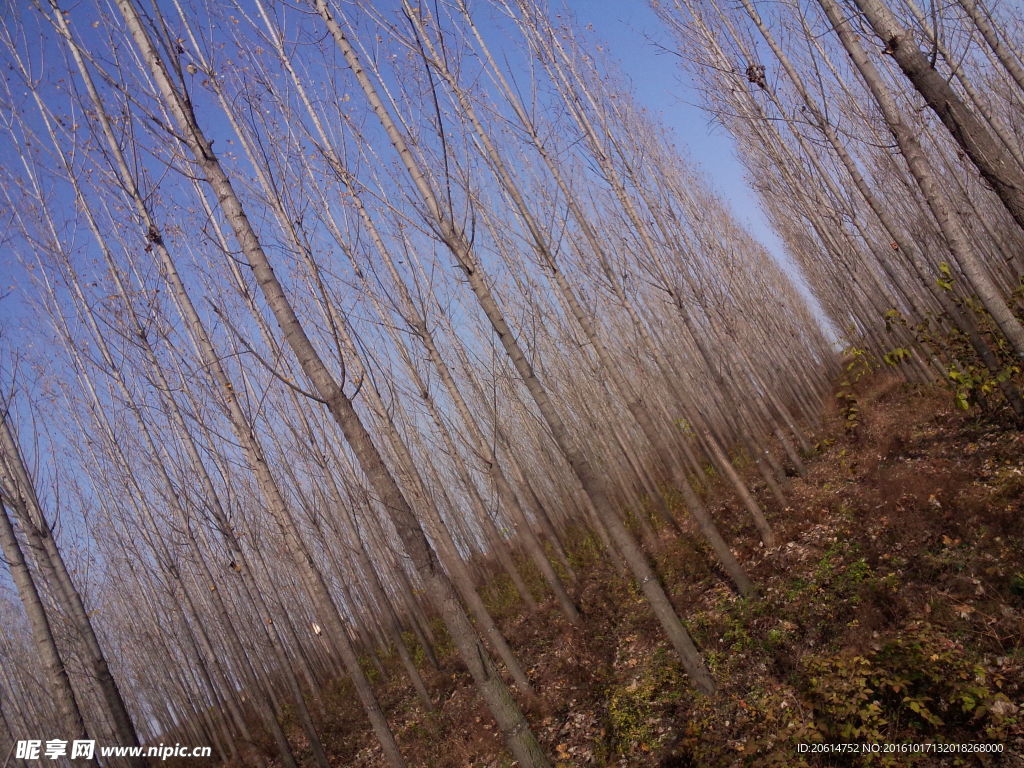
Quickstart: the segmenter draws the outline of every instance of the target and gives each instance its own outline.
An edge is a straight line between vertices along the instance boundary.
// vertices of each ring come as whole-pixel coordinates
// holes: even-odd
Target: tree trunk
[[[948,79],[933,68],[926,54],[922,52],[913,36],[899,21],[882,0],[853,0],[885,46],[884,52],[891,55],[918,92],[926,101],[995,192],[1017,224],[1024,233],[1024,173],[1006,147],[970,109],[953,89]],[[970,0],[965,5],[973,5]]]
[[[833,0],[818,0],[879,107],[890,131],[896,140],[910,171],[935,218],[946,241],[983,305],[990,313],[1018,356],[1024,359],[1024,327],[1017,319],[989,275],[986,267],[971,244],[960,218],[944,192],[919,142],[907,124],[887,87],[884,79],[873,64],[850,28],[841,9]]]
[[[444,575],[413,512],[353,406],[318,355],[294,311],[231,184],[189,106],[174,83],[156,51],[131,0],[118,0],[118,5],[132,35],[159,88],[161,94],[197,163],[213,190],[262,291],[296,357],[345,436],[372,485],[393,518],[407,552],[427,584],[450,629],[453,640],[491,708],[515,756],[525,768],[545,768],[548,763],[514,700],[499,676],[460,605],[452,585]],[[405,765],[381,713],[370,717],[392,765]],[[330,19],[326,6],[321,4],[317,10]],[[348,640],[341,642],[343,653]]]
[[[76,638],[82,643],[86,661],[102,694],[105,708],[113,723],[116,735],[123,746],[139,746],[137,733],[117,683],[113,676],[80,593],[72,580],[52,534],[52,530],[40,505],[31,478],[25,465],[6,413],[0,415],[0,450],[12,475],[11,491],[19,495],[22,503],[15,507],[23,525],[32,527],[40,539],[45,557],[50,563],[56,582],[51,585],[74,628]],[[145,766],[149,762],[140,756],[126,759],[133,766]]]
[[[81,739],[86,737],[85,724],[62,658],[56,644],[49,619],[8,515],[5,503],[0,502],[0,546],[30,623],[33,638],[42,665],[48,676],[50,688],[48,692],[57,702],[63,721],[64,732],[52,734],[52,738]]]

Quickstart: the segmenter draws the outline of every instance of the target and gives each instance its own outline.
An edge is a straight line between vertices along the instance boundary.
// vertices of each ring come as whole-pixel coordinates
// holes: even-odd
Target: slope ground
[[[656,560],[662,576],[722,687],[714,700],[693,694],[637,591],[610,566],[590,539],[578,542],[573,553],[582,575],[576,594],[586,617],[579,628],[567,627],[550,601],[532,616],[522,615],[510,587],[497,577],[485,589],[486,598],[528,669],[539,695],[527,705],[538,735],[559,766],[946,766],[1024,766],[1024,620],[1024,435],[957,411],[944,389],[925,391],[879,377],[861,384],[859,426],[849,433],[839,411],[828,414],[805,477],[788,480],[789,507],[780,510],[761,496],[784,545],[766,552],[724,488],[712,476],[704,492],[760,591],[756,599],[737,598],[712,569],[695,532],[679,537],[665,533]],[[396,659],[391,682],[379,682],[380,694],[410,765],[446,768],[510,766],[494,724],[472,692],[471,683],[448,652],[439,671],[425,671],[441,711],[428,718],[402,683]],[[367,767],[384,765],[351,691],[342,683],[325,693],[323,733],[336,765]],[[802,753],[798,745],[818,742],[889,744],[999,744],[1003,754],[934,752]]]

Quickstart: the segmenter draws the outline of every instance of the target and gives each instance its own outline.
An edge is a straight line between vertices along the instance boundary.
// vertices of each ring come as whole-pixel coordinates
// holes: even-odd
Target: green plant
[[[860,408],[858,399],[855,392],[855,386],[862,378],[872,373],[877,366],[869,350],[851,345],[844,353],[846,360],[844,364],[844,374],[837,392],[836,396],[840,403],[844,427],[847,434],[852,436],[856,434],[860,424]]]
[[[954,365],[948,369],[946,376],[948,383],[953,391],[954,401],[959,408],[966,411],[979,402],[979,398],[983,398],[993,395],[1004,384],[1014,377],[1020,374],[1021,370],[1018,365],[1007,365],[998,372],[994,374],[983,366],[968,364]]]
[[[1009,588],[1011,593],[1017,596],[1024,596],[1024,573],[1017,573],[1012,576],[1010,580],[1010,584]]]
[[[639,673],[626,683],[610,688],[607,703],[610,742],[619,754],[634,754],[640,751],[646,752],[655,749],[665,737],[667,729],[659,729],[659,723],[665,710],[682,698],[686,690],[678,665],[665,648],[658,648],[644,665],[637,667]]]
[[[999,391],[1021,374],[1021,369],[1003,337],[982,304],[970,296],[962,298],[949,297],[976,320],[981,335],[986,337],[998,364],[995,371],[982,361],[967,335],[947,322],[941,317],[926,317],[912,327],[898,310],[891,309],[885,313],[886,330],[891,332],[896,325],[912,330],[915,339],[934,359],[943,361],[945,382],[952,392],[956,407],[966,411],[977,406],[984,412],[992,410],[990,401],[999,402]],[[885,364],[894,367],[910,359],[911,351],[903,347],[897,347],[885,354],[882,359]],[[943,261],[939,266],[938,286],[951,294],[954,287],[954,276],[949,264]],[[1016,301],[1024,299],[1024,284],[1015,291]]]
[[[497,574],[480,590],[482,598],[490,613],[497,618],[506,618],[514,615],[520,610],[520,596],[511,579],[507,573],[502,572]]]
[[[936,280],[936,284],[945,291],[950,292],[953,290],[954,284],[954,280],[952,271],[948,262],[942,261],[939,265],[939,276]]]
[[[896,347],[884,355],[882,359],[885,364],[891,367],[895,367],[907,361],[911,356],[910,350],[904,347]]]
[[[1016,710],[1000,690],[1006,682],[944,633],[926,623],[915,623],[868,653],[845,653],[813,657],[803,666],[802,689],[814,712],[815,728],[823,741],[945,741],[968,735],[984,734],[989,739],[1005,738],[1018,724]],[[908,765],[908,755],[871,755],[871,764],[883,766]]]

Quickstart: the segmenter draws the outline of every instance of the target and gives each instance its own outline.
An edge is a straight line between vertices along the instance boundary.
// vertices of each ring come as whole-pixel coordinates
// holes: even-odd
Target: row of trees
[[[1024,171],[1021,137],[1024,123],[1019,21],[972,0],[922,6],[912,0],[886,4],[875,0],[795,2],[766,6],[745,0],[733,8],[716,2],[668,1],[655,8],[673,30],[689,64],[703,77],[709,106],[736,137],[743,158],[777,229],[785,238],[829,316],[857,342],[888,363],[915,367],[908,376],[949,379],[962,406],[1000,400],[1020,420],[1024,411],[1019,389],[1020,358],[1024,353],[1024,330],[1019,319]]]
[[[532,0],[381,6],[168,3],[160,9],[120,0],[66,10],[54,1],[13,9],[3,19],[5,236],[25,327],[5,333],[0,490],[3,553],[27,619],[7,622],[0,676],[0,742],[33,732],[127,744],[168,739],[212,744],[228,760],[266,739],[284,765],[329,764],[319,730],[324,682],[342,676],[351,682],[389,766],[406,764],[366,668],[393,649],[425,713],[437,702],[417,663],[435,664],[440,632],[446,634],[521,766],[549,765],[520,707],[533,683],[478,591],[497,571],[512,584],[527,612],[552,599],[568,624],[586,624],[574,600],[573,543],[590,531],[643,593],[696,689],[713,696],[717,686],[649,558],[660,537],[693,524],[722,575],[740,595],[756,589],[704,504],[697,481],[712,467],[727,481],[765,547],[779,544],[763,507],[733,463],[745,454],[774,504],[786,504],[779,455],[797,469],[837,365],[833,347],[785,275],[634,100],[595,41]],[[751,3],[738,10],[679,0],[657,7],[708,84],[709,102],[736,136],[775,223],[832,320],[918,379],[955,371],[1017,403],[1012,288],[1019,275],[1012,178],[985,147],[957,154],[951,136],[910,130],[914,62],[855,80],[855,35],[846,11],[820,2],[838,35],[822,37],[812,8],[782,4],[767,21]],[[981,7],[964,0],[964,18],[921,17],[936,39],[960,52],[958,85],[986,95],[959,101],[958,124],[979,111],[1006,147],[1020,118],[1019,100],[1001,99],[1014,49]],[[918,145],[903,168],[880,137],[887,130]],[[941,177],[959,183],[963,198],[919,181]],[[786,78],[753,56],[769,49]],[[984,227],[961,251],[954,234]],[[294,712],[306,749],[285,729]],[[894,21],[871,5],[885,30]]]

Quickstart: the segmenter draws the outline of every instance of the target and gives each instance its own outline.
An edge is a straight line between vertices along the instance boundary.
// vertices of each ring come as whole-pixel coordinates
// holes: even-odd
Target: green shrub
[[[814,714],[814,727],[821,742],[849,742],[956,741],[962,739],[1000,741],[1018,725],[1016,709],[1000,690],[1005,682],[1001,676],[967,653],[963,647],[929,625],[921,623],[910,628],[865,654],[844,653],[812,657],[805,663],[801,686]],[[862,765],[901,766],[924,760],[928,755],[875,754],[862,756]]]

